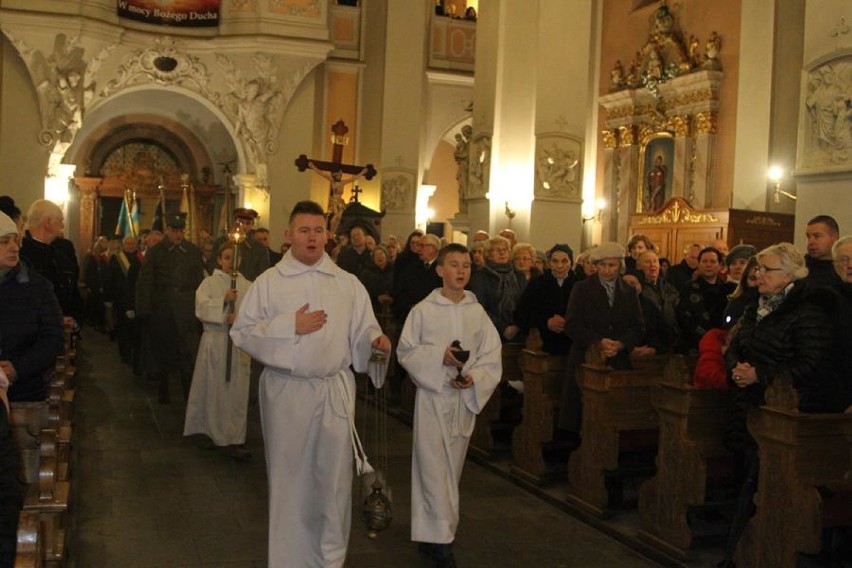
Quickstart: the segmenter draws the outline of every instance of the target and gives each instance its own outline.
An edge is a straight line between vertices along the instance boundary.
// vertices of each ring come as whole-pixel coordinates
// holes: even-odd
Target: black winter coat
[[[26,260],[33,269],[53,284],[53,291],[58,301],[64,315],[72,317],[81,325],[83,317],[83,304],[78,285],[80,273],[76,257],[73,251],[73,245],[65,239],[58,238],[49,245],[36,240],[27,232],[21,246],[20,254],[21,258]]]
[[[726,354],[726,361],[729,371],[739,362],[746,362],[755,367],[759,382],[735,390],[734,406],[728,439],[728,446],[735,450],[741,441],[747,437],[746,418],[748,410],[763,405],[765,389],[779,377],[790,377],[799,395],[799,408],[803,413],[836,412],[843,410],[837,374],[832,356],[834,325],[831,313],[836,309],[838,297],[833,291],[816,286],[806,280],[798,280],[778,307],[758,323],[756,319],[757,303],[749,305],[740,321],[740,328]]]
[[[553,355],[567,355],[571,346],[571,340],[563,333],[556,333],[547,328],[547,322],[553,315],[565,316],[570,295],[576,280],[575,274],[571,271],[563,282],[561,288],[550,270],[546,270],[543,274],[531,279],[523,291],[516,310],[516,320],[524,333],[533,328],[538,329],[543,343],[542,348],[544,352]]]
[[[0,359],[10,360],[18,376],[8,390],[9,401],[37,401],[46,399],[49,385],[49,371],[53,368],[56,358],[63,353],[64,332],[61,311],[50,282],[36,272],[19,263],[18,267],[9,271],[0,282]]]

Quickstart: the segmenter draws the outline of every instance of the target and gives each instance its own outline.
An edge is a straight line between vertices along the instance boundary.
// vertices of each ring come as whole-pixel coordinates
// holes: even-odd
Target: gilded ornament
[[[602,130],[601,133],[604,149],[615,149],[617,146],[617,138],[615,130]]]
[[[776,227],[780,227],[781,223],[774,219],[768,216],[762,215],[757,215],[745,221],[745,224],[754,225],[758,225]]]
[[[665,224],[686,223],[693,224],[718,222],[719,220],[717,216],[711,213],[695,213],[688,208],[681,206],[678,201],[674,201],[670,206],[658,215],[648,216],[641,219],[639,224]]]
[[[636,144],[634,126],[622,126],[618,128],[619,136],[619,147],[631,146]]]
[[[710,111],[703,111],[695,114],[696,126],[696,134],[716,134],[717,130],[717,113]]]
[[[672,117],[669,122],[669,128],[674,132],[676,137],[685,137],[690,135],[690,124],[689,117],[684,115]]]

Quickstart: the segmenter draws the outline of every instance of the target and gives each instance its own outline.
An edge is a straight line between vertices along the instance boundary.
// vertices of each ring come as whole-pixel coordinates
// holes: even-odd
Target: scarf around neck
[[[521,289],[515,274],[515,270],[512,263],[499,264],[488,262],[483,269],[492,274],[498,279],[497,292],[499,300],[497,309],[499,317],[507,322],[513,322],[516,305],[521,293]]]
[[[790,282],[783,290],[776,294],[768,295],[761,294],[758,301],[757,314],[756,321],[759,322],[767,316],[774,312],[783,301],[794,286],[794,282]]]

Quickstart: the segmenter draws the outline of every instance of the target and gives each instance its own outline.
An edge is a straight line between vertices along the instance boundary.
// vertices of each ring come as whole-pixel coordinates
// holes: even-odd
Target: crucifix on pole
[[[328,180],[330,184],[327,210],[328,228],[334,235],[340,223],[346,203],[343,198],[344,186],[361,178],[371,180],[377,173],[372,163],[362,166],[342,163],[343,149],[348,143],[348,128],[342,120],[340,120],[331,127],[333,148],[332,162],[309,159],[305,154],[300,155],[294,162],[300,172],[310,169],[322,177]],[[352,175],[344,177],[344,173]]]

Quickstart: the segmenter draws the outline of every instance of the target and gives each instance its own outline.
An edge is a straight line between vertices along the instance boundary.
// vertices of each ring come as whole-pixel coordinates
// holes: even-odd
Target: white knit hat
[[[9,216],[4,213],[0,212],[0,236],[5,236],[13,233],[18,234],[18,228],[16,224]]]

